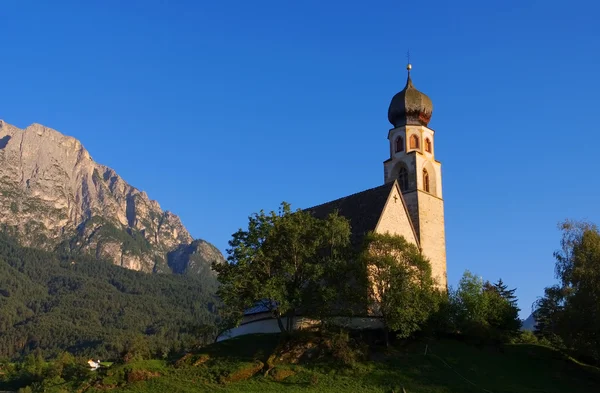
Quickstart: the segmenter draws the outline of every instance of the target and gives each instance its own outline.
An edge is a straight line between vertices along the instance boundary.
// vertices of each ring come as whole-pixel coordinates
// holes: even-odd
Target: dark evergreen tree
[[[508,286],[504,283],[502,279],[500,278],[497,282],[493,284],[493,286],[499,295],[510,303],[511,305],[516,306],[518,300],[515,294],[516,290],[516,288],[512,289],[508,289]]]

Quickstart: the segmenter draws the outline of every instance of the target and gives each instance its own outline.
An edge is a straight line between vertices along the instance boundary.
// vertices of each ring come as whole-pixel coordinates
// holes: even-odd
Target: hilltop
[[[212,345],[177,359],[136,361],[111,367],[95,373],[88,373],[86,378],[72,384],[44,384],[48,392],[59,392],[63,389],[87,388],[86,392],[100,392],[108,390],[118,393],[182,392],[186,393],[207,392],[336,392],[379,393],[402,392],[403,386],[407,393],[477,392],[512,393],[556,392],[587,393],[600,390],[600,370],[580,364],[550,348],[537,345],[522,344],[480,348],[453,340],[443,340],[406,344],[387,350],[372,347],[367,358],[347,365],[329,358],[316,357],[311,360],[302,359],[297,363],[289,356],[297,347],[285,353],[279,350],[280,339],[278,335],[248,335]],[[336,344],[338,352],[344,346]]]

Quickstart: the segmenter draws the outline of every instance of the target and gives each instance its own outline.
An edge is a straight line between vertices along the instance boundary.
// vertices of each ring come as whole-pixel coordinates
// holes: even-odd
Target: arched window
[[[395,153],[403,151],[404,147],[403,145],[404,143],[403,138],[399,136],[396,140],[395,143]]]
[[[423,169],[423,187],[424,191],[429,192],[430,192],[429,177],[428,173],[426,169]]]
[[[413,149],[418,149],[419,147],[419,138],[417,135],[413,134],[410,138],[410,148]]]
[[[405,167],[403,166],[402,166],[399,171],[398,177],[398,181],[401,191],[406,191],[408,188],[408,173]]]
[[[432,144],[429,138],[426,138],[425,143],[425,148],[426,152],[432,153]]]

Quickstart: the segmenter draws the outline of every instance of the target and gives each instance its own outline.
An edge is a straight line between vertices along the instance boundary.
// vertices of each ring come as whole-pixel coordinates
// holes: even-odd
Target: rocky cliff
[[[148,272],[210,272],[208,266],[212,260],[224,261],[222,254],[213,246],[203,241],[194,241],[177,216],[161,209],[157,202],[149,199],[145,192],[138,190],[127,183],[112,169],[94,162],[88,152],[78,140],[38,124],[21,129],[0,120],[0,228],[18,238],[25,245],[68,253],[88,253],[126,268]]]

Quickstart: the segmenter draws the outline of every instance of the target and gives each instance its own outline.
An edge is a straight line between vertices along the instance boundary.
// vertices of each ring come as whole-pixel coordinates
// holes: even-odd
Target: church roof
[[[331,201],[320,205],[305,209],[305,211],[312,213],[315,218],[323,219],[333,212],[338,211],[339,215],[344,217],[349,220],[351,227],[351,241],[353,245],[357,247],[361,245],[365,235],[369,232],[375,230],[391,191],[394,186],[394,181],[383,185]]]

